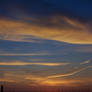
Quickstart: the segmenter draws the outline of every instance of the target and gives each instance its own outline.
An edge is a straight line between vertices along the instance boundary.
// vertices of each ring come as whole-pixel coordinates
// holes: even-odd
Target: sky
[[[0,84],[5,84],[3,83],[12,84],[12,83],[16,85],[18,84],[22,85],[33,86],[53,86],[57,87],[61,86],[66,87],[78,87],[82,86],[85,87],[90,87],[91,84],[92,86],[92,25],[92,1],[90,0],[0,0]]]

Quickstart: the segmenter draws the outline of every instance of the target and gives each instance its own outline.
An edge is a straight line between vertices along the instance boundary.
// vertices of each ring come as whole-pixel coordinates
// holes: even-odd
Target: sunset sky
[[[90,0],[0,0],[0,84],[5,83],[9,83],[32,86],[56,86],[71,87],[88,86],[92,85],[92,1]]]

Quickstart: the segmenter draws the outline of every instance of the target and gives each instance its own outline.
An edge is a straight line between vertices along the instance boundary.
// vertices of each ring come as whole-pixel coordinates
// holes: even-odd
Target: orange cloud
[[[46,79],[46,77],[41,77],[30,75],[32,76],[25,76],[25,80],[28,81],[32,81],[30,80],[36,81],[34,82],[38,84],[36,85],[41,85],[54,86],[71,86],[71,87],[75,86],[76,87],[77,86],[84,85],[89,83],[89,85],[92,81],[90,81],[90,78],[79,78],[75,79],[77,78],[71,79],[63,79],[65,78],[61,79],[55,79],[57,78],[53,79]],[[30,83],[29,85],[31,85]]]
[[[80,73],[80,72],[85,70],[89,68],[92,68],[92,66],[88,66],[77,70],[75,70],[72,72],[64,74],[59,74],[48,76],[47,79],[51,79],[55,78],[64,77],[72,76],[78,73]]]
[[[92,35],[89,30],[89,25],[80,23],[80,22],[64,17],[58,17],[60,16],[56,17],[58,16],[54,17],[50,20],[51,25],[52,24],[54,25],[52,26],[46,26],[44,23],[43,25],[40,23],[39,22],[32,24],[25,22],[21,22],[10,20],[4,19],[0,19],[0,35],[4,36],[0,39],[9,40],[13,40],[17,41],[21,39],[22,39],[23,42],[23,37],[21,38],[19,39],[19,38],[16,37],[19,35],[26,35],[33,36],[31,35],[38,37],[46,39],[61,41],[62,43],[62,41],[65,42],[77,44],[92,44]],[[47,23],[48,25],[48,21],[46,21]],[[14,39],[13,37],[14,34]]]
[[[71,64],[69,63],[39,63],[35,62],[37,63],[27,62],[0,62],[0,65],[5,65],[14,66],[18,66],[31,65],[36,65],[49,66],[61,66]]]
[[[16,82],[16,81],[9,79],[4,78],[0,78],[0,82]]]
[[[17,70],[19,71],[15,70],[13,71],[9,70],[11,71],[4,71],[3,74],[4,72],[4,77],[2,78],[1,76],[0,81],[5,82],[10,82],[23,83],[27,83],[27,85],[32,85],[30,86],[35,85],[37,86],[38,85],[55,86],[60,86],[58,85],[65,86],[73,86],[71,87],[75,86],[76,87],[77,86],[89,84],[92,82],[91,77],[85,77],[87,78],[80,77],[76,78],[75,76],[72,80],[70,77],[66,78],[65,77],[67,76],[62,77],[64,78],[52,77],[48,78],[47,79],[48,75],[45,75],[44,78],[41,74],[37,74],[31,73],[32,72],[26,73],[25,71],[21,71]],[[90,66],[84,69],[91,68],[92,68],[92,66]],[[51,76],[53,76],[52,74]],[[70,76],[69,74],[68,76]]]

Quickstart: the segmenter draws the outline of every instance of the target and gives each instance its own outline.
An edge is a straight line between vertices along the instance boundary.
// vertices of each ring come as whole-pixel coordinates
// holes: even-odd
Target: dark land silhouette
[[[53,88],[55,87],[47,88],[49,87],[45,88],[33,87],[29,89],[31,90],[24,90],[13,88],[12,90],[10,89],[6,90],[4,86],[5,85],[1,85],[0,90],[0,92],[92,92],[92,89],[86,88],[65,88],[67,89],[63,88]],[[25,89],[25,88],[24,87],[24,89]]]
[[[4,89],[3,85],[2,84],[1,87],[1,92],[4,92],[3,88]]]

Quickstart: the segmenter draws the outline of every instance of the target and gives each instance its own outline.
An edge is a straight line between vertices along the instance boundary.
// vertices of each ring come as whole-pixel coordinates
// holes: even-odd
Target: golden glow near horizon
[[[30,73],[27,74],[28,71],[30,71],[25,69],[23,71],[25,70],[25,74],[24,72],[19,72],[21,71],[19,69],[17,72],[16,68],[14,71],[12,70],[13,71],[9,70],[8,72],[4,73],[4,78],[0,78],[0,81],[12,82],[21,83],[19,82],[23,83],[22,82],[29,84],[27,85],[37,85],[52,86],[61,86],[59,85],[64,86],[78,86],[82,85],[86,83],[88,84],[89,82],[89,85],[92,81],[91,79],[90,81],[90,77],[88,78],[84,77],[84,78],[79,77],[77,78],[75,77],[72,79],[69,77],[74,76],[77,74],[77,75],[81,73],[80,72],[86,71],[87,69],[91,69],[92,67],[92,66],[88,66],[88,67],[73,71],[74,72],[68,72],[65,74],[61,73],[63,74],[57,74],[53,75],[53,74],[42,76],[41,74],[43,73],[40,73],[41,71],[37,74],[35,73],[31,73],[31,70]],[[32,84],[29,83],[32,81],[34,81],[34,83]],[[45,65],[43,64],[37,63],[39,66],[39,64],[41,65]],[[18,65],[17,64],[19,65],[19,63],[16,64],[15,62],[14,65]],[[48,64],[47,62],[46,66],[49,66]],[[50,65],[50,68],[51,67],[53,63]],[[46,72],[44,71],[43,71],[44,73]],[[11,64],[13,65],[12,62]],[[20,64],[23,65],[25,64]],[[54,66],[55,68],[55,65]]]
[[[68,87],[66,86],[70,87],[71,85],[71,87],[76,86],[74,87],[82,85],[86,83],[89,83],[89,85],[92,81],[92,80],[89,79],[91,78],[79,78],[69,79],[68,76],[66,80],[66,78],[61,79],[63,78],[59,79],[56,78],[52,79],[48,79],[45,77],[38,76],[32,75],[22,75],[22,76],[19,74],[15,74],[14,71],[11,73],[7,72],[9,73],[5,73],[5,77],[4,78],[0,78],[0,81],[3,82],[8,82],[19,83],[23,83],[21,82],[26,83],[28,84],[26,85],[32,86],[33,85],[38,86],[36,85],[49,86],[61,86],[59,85],[63,86]],[[34,83],[32,84],[29,82],[34,81]]]

